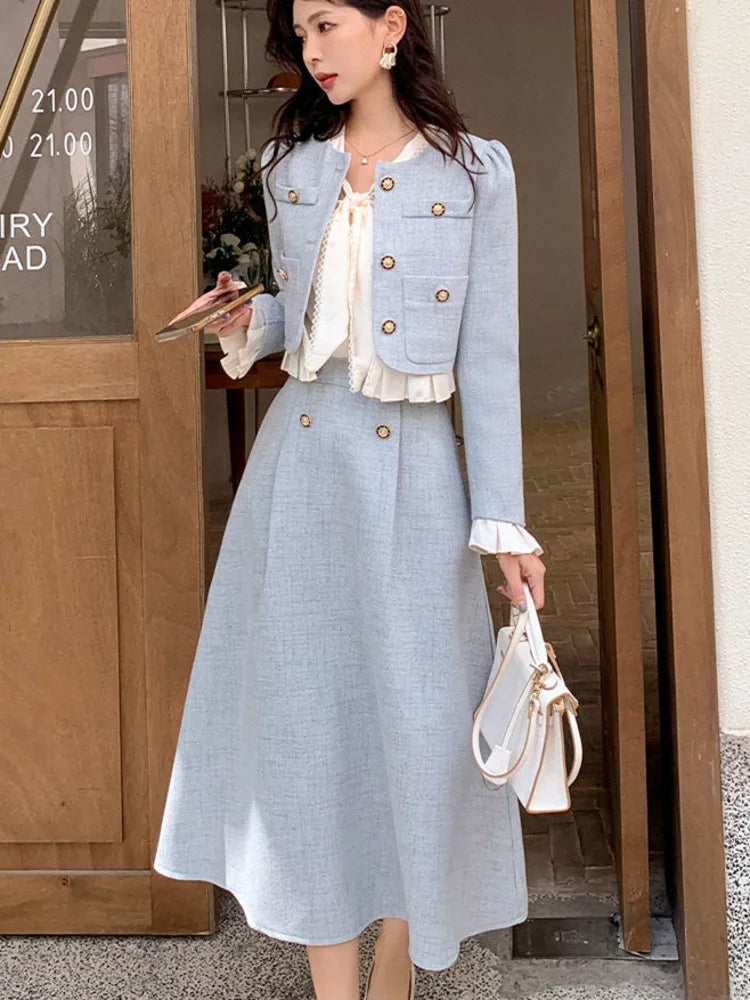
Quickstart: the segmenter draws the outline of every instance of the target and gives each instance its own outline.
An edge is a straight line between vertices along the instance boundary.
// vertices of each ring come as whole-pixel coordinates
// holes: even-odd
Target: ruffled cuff
[[[221,347],[226,353],[220,360],[220,364],[226,373],[233,379],[238,379],[245,375],[252,366],[261,352],[266,329],[265,316],[255,303],[253,308],[250,322],[248,326],[237,330],[227,336],[219,338]]]
[[[516,523],[486,518],[475,518],[472,522],[469,544],[470,549],[486,554],[506,553],[513,554],[521,554],[530,553],[541,555],[544,551],[535,538],[521,525]]]

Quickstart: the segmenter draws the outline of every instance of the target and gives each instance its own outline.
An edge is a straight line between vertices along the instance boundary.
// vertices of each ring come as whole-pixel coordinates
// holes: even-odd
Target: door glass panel
[[[34,67],[0,156],[0,339],[18,340],[101,336],[133,336],[130,185],[129,180],[129,94],[127,70],[125,0],[62,0],[51,20],[48,33],[33,61]],[[4,4],[0,37],[0,93],[4,94],[38,6],[35,2]]]

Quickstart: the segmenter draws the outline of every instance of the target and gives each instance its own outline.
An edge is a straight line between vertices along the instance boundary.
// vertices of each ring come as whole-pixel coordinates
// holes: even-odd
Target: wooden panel
[[[101,399],[123,399],[136,398],[138,394],[138,350],[135,341],[105,341],[93,337],[75,343],[34,341],[2,343],[2,378],[0,382],[0,403],[19,403],[37,401],[67,401]]]
[[[203,401],[203,367],[201,338],[194,337],[158,344],[151,333],[194,298],[200,291],[200,189],[195,138],[197,122],[197,64],[194,4],[181,0],[129,0],[132,130],[131,134],[134,276],[137,289],[135,320],[139,346],[139,379],[141,402],[142,509],[144,549],[143,573],[148,704],[153,706],[148,728],[151,851],[155,850],[178,731],[204,606],[203,471],[202,453]],[[153,873],[153,931],[190,934],[215,928],[214,890],[210,884],[175,880]],[[152,211],[156,191],[160,210]],[[154,81],[169,81],[169,86],[155,86]]]
[[[671,763],[672,819],[669,842],[675,862],[671,881],[687,1000],[724,1000],[730,995],[727,946],[725,868],[720,778],[720,762],[708,481],[691,134],[686,7],[661,0],[634,0],[630,4],[638,205],[651,465],[656,600],[662,705],[666,707],[665,759]]]
[[[138,449],[138,404],[130,401],[118,403],[84,403],[0,405],[0,427],[32,428],[36,426],[64,428],[110,425],[114,428],[115,534],[116,570],[118,585],[119,737],[122,748],[122,782],[123,840],[119,842],[85,843],[0,843],[0,869],[7,871],[54,869],[101,870],[148,869],[150,862],[147,804],[148,794],[145,687],[144,683],[141,578],[140,499],[140,473]],[[0,925],[0,933],[13,933],[14,926]]]
[[[24,635],[39,642],[33,670],[53,669],[49,649],[62,660],[78,622],[83,625],[76,664],[64,689],[59,675],[41,674],[40,699],[14,717],[12,733],[23,738],[23,767],[36,781],[27,814],[4,822],[34,824],[5,830],[8,837],[28,839],[0,842],[0,933],[201,933],[215,927],[214,895],[210,884],[165,879],[150,867],[203,608],[202,469],[202,369],[198,337],[156,346],[151,333],[198,294],[200,279],[200,205],[195,143],[197,111],[195,5],[187,0],[127,0],[135,338],[54,339],[45,328],[37,339],[0,340],[0,428],[26,435],[27,443],[52,430],[65,442],[107,430],[111,450],[71,465],[70,446],[56,457],[73,491],[65,500],[85,499],[75,516],[93,523],[91,538],[82,530],[75,540],[98,541],[109,517],[111,567],[117,589],[103,585],[86,611],[76,615],[75,562],[65,580],[56,562],[48,580],[44,561],[59,518],[49,518],[35,548],[37,597],[48,600],[54,582],[69,585],[63,600],[75,605],[67,618],[58,612],[64,643],[56,650],[48,636]],[[75,791],[92,797],[60,833],[52,794],[34,770],[53,746],[60,749],[52,767],[66,774],[77,754],[86,755]],[[96,2],[81,0],[53,79],[66,77]],[[60,477],[49,479],[42,462],[32,515],[45,502],[61,505]],[[71,718],[80,729],[84,694],[88,705],[87,730],[62,739],[60,722]],[[94,672],[91,664],[100,637],[95,626],[104,629],[113,646]],[[9,485],[2,497],[20,525],[21,512]],[[91,748],[95,732],[105,734],[102,761]],[[29,693],[11,665],[8,670],[19,696]],[[46,694],[39,731],[33,729],[33,714],[42,702],[42,689]],[[29,515],[23,546],[32,544],[36,519]],[[110,495],[106,507],[99,504],[107,472]],[[103,559],[104,545],[81,553]],[[13,194],[20,197],[28,173],[23,173]],[[49,817],[42,814],[44,792],[49,793]],[[113,771],[115,755],[123,773]]]
[[[3,614],[0,649],[3,695],[0,705],[0,842],[66,842],[121,841],[122,831],[119,721],[117,595],[114,525],[115,516],[112,426],[111,427],[6,429],[0,431],[0,543],[4,564],[14,570],[0,575],[0,604]]]
[[[650,919],[646,766],[635,439],[626,256],[616,0],[575,0],[575,17],[585,263],[589,336],[589,390],[595,491],[602,704],[608,782],[611,792],[621,916],[625,948],[638,951],[650,951]]]
[[[144,933],[149,930],[151,919],[151,876],[149,872],[90,874],[62,871],[42,874],[8,873],[0,874],[0,928],[12,927],[15,934],[111,934]]]

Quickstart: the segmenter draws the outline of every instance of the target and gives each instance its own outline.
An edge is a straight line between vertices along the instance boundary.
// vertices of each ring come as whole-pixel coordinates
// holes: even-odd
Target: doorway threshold
[[[512,958],[595,958],[627,960],[678,961],[677,941],[672,921],[667,917],[651,917],[652,951],[648,953],[630,952],[624,949],[619,916],[612,913],[609,917],[597,916],[559,918],[549,917],[532,918],[513,928]]]

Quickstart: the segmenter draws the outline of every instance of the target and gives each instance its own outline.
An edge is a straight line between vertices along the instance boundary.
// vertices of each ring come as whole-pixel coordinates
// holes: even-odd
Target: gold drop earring
[[[393,42],[391,51],[388,51],[388,46],[384,45],[382,55],[379,61],[380,66],[386,69],[391,69],[396,63],[397,44]]]

